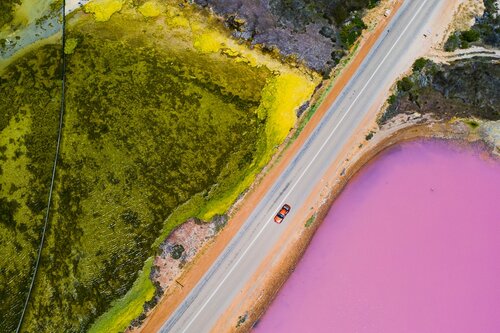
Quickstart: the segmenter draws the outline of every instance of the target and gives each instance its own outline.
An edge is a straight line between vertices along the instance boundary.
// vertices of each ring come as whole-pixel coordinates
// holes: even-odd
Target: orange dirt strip
[[[239,204],[238,210],[228,224],[200,254],[197,259],[187,265],[181,278],[177,279],[178,284],[166,292],[162,299],[149,315],[139,330],[143,332],[158,332],[164,323],[194,287],[222,252],[249,216],[264,195],[285,169],[319,123],[328,109],[354,74],[393,16],[401,6],[403,0],[395,0],[390,16],[381,20],[373,31],[369,32],[361,42],[359,52],[337,79],[332,88],[320,106],[294,142],[290,145],[282,156],[255,187],[251,190]]]

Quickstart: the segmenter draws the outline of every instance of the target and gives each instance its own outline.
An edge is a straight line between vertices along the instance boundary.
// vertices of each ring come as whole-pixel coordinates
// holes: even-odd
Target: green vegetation
[[[452,52],[459,48],[461,48],[461,43],[460,35],[455,33],[452,33],[446,42],[444,47],[445,51],[450,52]]]
[[[181,244],[177,244],[173,246],[172,250],[171,255],[173,259],[180,259],[185,249],[184,248]]]
[[[428,64],[429,60],[425,58],[418,58],[414,63],[412,67],[412,69],[414,72],[418,72],[420,71]]]
[[[397,100],[397,96],[395,94],[391,94],[393,95],[390,95],[387,101],[389,105],[393,105]]]
[[[420,114],[431,114],[434,119],[449,120],[453,118],[473,118],[491,120],[500,120],[500,96],[498,92],[500,69],[495,61],[485,58],[474,58],[457,61],[448,65],[435,63],[429,60],[418,59],[413,66],[414,72],[397,82],[397,91],[388,98],[388,107],[378,120],[380,126],[399,114],[412,114],[416,112]],[[474,121],[467,123],[473,128]]]
[[[471,43],[479,40],[480,36],[480,35],[479,31],[471,29],[471,30],[461,32],[460,36],[461,40],[466,42]]]
[[[367,27],[360,17],[357,15],[355,15],[342,26],[340,32],[339,31],[340,38],[342,42],[347,49],[351,48],[355,42],[361,34],[363,30],[367,28]]]
[[[449,52],[456,50],[458,48],[464,49],[469,48],[471,43],[478,41],[480,37],[480,32],[475,29],[471,29],[463,32],[455,33],[450,36],[445,44],[445,50]]]
[[[479,127],[479,123],[477,121],[470,119],[465,119],[464,122],[466,124],[472,129],[477,129],[475,128]]]
[[[144,274],[144,272],[150,272],[153,262],[152,257],[146,261],[143,271],[139,273],[139,277],[134,283],[132,287],[124,297],[112,303],[111,310],[97,320],[88,332],[91,333],[114,332],[123,332],[132,320],[140,315],[142,311],[144,300],[150,300],[155,293],[155,288],[150,279],[148,274]]]
[[[58,119],[60,107],[60,45],[47,45],[32,52],[0,72],[0,138],[0,257],[9,260],[0,260],[0,269],[0,332],[13,332],[19,320],[19,315],[25,300],[30,277],[39,243],[41,227],[43,223],[56,141]]]
[[[477,29],[479,31],[481,39],[484,44],[489,45],[496,47],[500,47],[500,15],[498,15],[499,10],[499,6],[498,1],[494,0],[484,0],[485,10],[483,16],[477,20],[473,28]]]
[[[14,6],[21,3],[21,0],[3,0],[1,1],[0,2],[0,29],[5,25],[10,23],[13,19],[14,17],[13,12]]]
[[[119,20],[111,20],[107,27],[84,20],[70,29],[70,36],[82,41],[68,59],[66,97],[67,110],[53,215],[43,254],[45,261],[41,268],[26,327],[30,331],[73,331],[88,328],[93,319],[92,312],[103,313],[113,300],[124,295],[131,287],[146,259],[154,253],[151,246],[162,230],[163,223],[175,207],[190,199],[196,193],[204,192],[207,199],[212,197],[210,188],[221,188],[224,193],[235,179],[240,179],[255,157],[255,145],[266,124],[259,121],[255,113],[262,88],[270,72],[264,68],[256,70],[242,64],[213,62],[194,53],[175,54],[169,50],[157,49],[136,39],[143,29],[126,31],[129,39],[114,35]],[[234,88],[240,75],[247,77],[248,87],[242,95]],[[232,74],[230,87],[213,79],[223,76],[223,69]],[[62,301],[58,304],[46,301],[55,297]],[[35,313],[40,317],[33,321]]]
[[[71,38],[67,39],[65,44],[64,51],[65,54],[68,55],[73,53],[78,44],[78,39],[74,38]]]
[[[411,78],[409,77],[405,77],[403,78],[397,82],[397,87],[400,91],[407,92],[411,90],[413,88],[414,84]]]
[[[237,325],[236,324],[237,329],[239,327],[246,322],[248,316],[249,315],[245,313],[244,315],[240,315],[238,318]]]
[[[28,332],[121,331],[142,312],[144,303],[151,300],[157,291],[149,279],[155,247],[171,230],[191,216],[206,220],[223,213],[251,183],[295,123],[295,111],[310,95],[314,87],[314,80],[273,60],[266,63],[259,54],[229,40],[207,20],[193,21],[197,14],[183,15],[176,4],[166,8],[168,13],[156,16],[157,4],[135,7],[127,1],[117,10],[117,2],[105,0],[86,10],[94,15],[76,13],[68,23],[66,83],[66,103],[61,150],[49,223],[41,264],[23,327]],[[2,287],[0,291],[2,312],[7,314],[0,324],[0,330],[12,331],[17,321],[27,287],[40,235],[55,149],[60,102],[60,45],[47,45],[28,53],[13,63],[0,76],[1,108],[0,125],[0,206],[1,212],[0,254],[13,260],[0,266]],[[197,49],[196,41],[209,42],[211,47],[203,52]],[[164,15],[177,17],[165,26]]]
[[[316,217],[316,215],[314,215],[310,217],[306,222],[304,226],[307,228],[311,226],[315,221]]]

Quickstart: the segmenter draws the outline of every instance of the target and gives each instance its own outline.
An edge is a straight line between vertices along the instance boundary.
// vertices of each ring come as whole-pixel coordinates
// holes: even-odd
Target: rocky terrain
[[[210,8],[218,14],[224,17],[226,25],[232,29],[234,36],[247,40],[254,44],[261,44],[269,51],[275,50],[285,57],[294,56],[303,61],[310,67],[315,70],[326,73],[337,63],[365,27],[360,18],[363,9],[374,7],[378,0],[264,0],[251,1],[241,0],[194,0],[197,4]]]
[[[448,120],[454,117],[465,118],[475,118],[487,120],[500,120],[500,92],[498,88],[500,84],[500,68],[497,60],[482,58],[472,58],[456,61],[450,64],[437,64],[429,60],[418,59],[413,66],[413,73],[397,82],[397,92],[388,99],[389,106],[378,120],[380,126],[399,114],[431,114],[436,120]]]
[[[161,244],[153,262],[153,266],[150,274],[150,278],[155,286],[155,297],[144,305],[144,312],[132,322],[129,328],[131,330],[135,327],[139,327],[145,318],[147,314],[160,300],[165,291],[177,284],[182,285],[177,279],[182,272],[184,267],[190,263],[197,256],[199,252],[227,222],[227,216],[217,216],[209,223],[194,218],[190,219],[176,228]]]
[[[457,21],[452,29],[458,29],[451,33],[444,45],[445,52],[437,50],[433,56],[436,61],[420,58],[413,63],[412,73],[398,81],[395,88],[395,92],[388,100],[388,106],[378,119],[379,126],[384,125],[397,116],[406,115],[407,119],[415,118],[430,119],[447,121],[453,118],[466,118],[470,126],[479,126],[480,120],[493,121],[500,121],[500,93],[498,89],[500,82],[500,70],[498,56],[498,48],[500,44],[499,5],[497,1],[491,0],[486,0],[482,3],[473,3],[482,8],[478,11],[472,7],[472,2],[466,9],[473,12],[471,27],[465,22],[467,17],[462,17],[457,27]]]

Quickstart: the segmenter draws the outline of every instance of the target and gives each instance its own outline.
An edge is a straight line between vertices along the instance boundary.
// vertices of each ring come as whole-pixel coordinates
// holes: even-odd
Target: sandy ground
[[[65,7],[65,13],[66,15],[70,13],[79,8],[90,1],[91,0],[66,0]]]
[[[450,25],[450,30],[456,30],[458,31],[467,30],[474,24],[475,18],[483,15],[485,7],[484,6],[484,2],[480,0],[463,0],[459,5],[457,9],[453,19]]]
[[[485,57],[489,58],[500,59],[500,50],[492,48],[488,48],[476,46],[473,46],[467,49],[459,49],[453,52],[447,52],[439,50],[435,50],[427,57],[435,62],[442,63],[449,63],[454,61],[459,60],[475,57]]]

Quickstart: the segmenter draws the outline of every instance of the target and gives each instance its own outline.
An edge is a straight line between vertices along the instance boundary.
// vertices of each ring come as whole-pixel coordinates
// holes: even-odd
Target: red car
[[[279,224],[280,224],[289,212],[291,208],[288,204],[285,204],[276,215],[274,218],[274,221]]]

